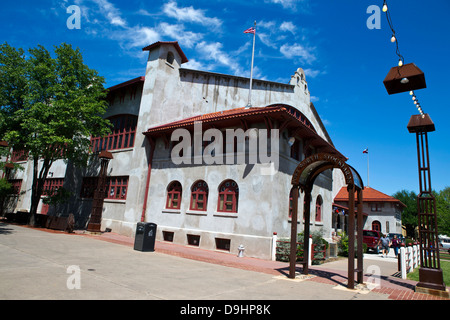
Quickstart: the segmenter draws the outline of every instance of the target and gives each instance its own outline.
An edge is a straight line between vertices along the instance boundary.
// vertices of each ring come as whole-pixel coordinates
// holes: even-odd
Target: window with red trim
[[[14,150],[12,151],[11,160],[13,162],[17,162],[26,161],[28,160],[29,152],[30,151],[23,149],[19,149],[21,150]]]
[[[291,147],[290,154],[291,158],[292,158],[298,161],[301,161],[300,143],[300,141],[296,139],[293,145]]]
[[[239,188],[236,182],[232,180],[225,180],[219,187],[219,193],[218,206],[217,211],[222,212],[226,212],[237,213],[238,209]]]
[[[20,193],[22,183],[22,179],[11,179],[7,181],[11,184],[14,191],[13,194],[15,195],[19,195]]]
[[[105,150],[114,150],[127,148],[131,148],[134,146],[134,142],[136,133],[136,129],[138,117],[134,115],[121,115],[108,118],[113,126],[112,130],[110,134],[104,137],[91,137],[91,143],[93,152],[99,152]]]
[[[381,232],[381,223],[378,221],[373,221],[372,224],[372,230],[378,231]]]
[[[380,212],[382,211],[383,205],[382,203],[371,203],[371,211]]]
[[[120,200],[126,199],[128,182],[128,177],[122,176],[120,177],[109,177],[108,180],[108,185],[106,199],[122,199]]]
[[[128,183],[128,176],[120,176],[116,177],[108,177],[107,182],[107,187],[104,189],[106,190],[105,199],[110,199],[125,200],[127,195]],[[96,190],[98,182],[98,177],[87,177],[83,178],[81,190],[80,195],[81,198],[94,198],[94,191]]]
[[[166,208],[169,209],[180,209],[181,205],[182,186],[181,186],[180,182],[176,181],[172,181],[174,182],[170,183],[167,189],[167,195]]]
[[[50,179],[45,179],[43,189],[42,195],[45,196],[53,196],[61,186],[62,188],[64,183],[64,178],[48,178]]]
[[[191,189],[191,196],[190,209],[193,210],[206,211],[207,207],[207,202],[209,190],[208,186],[206,182],[202,180],[201,180],[194,183]]]

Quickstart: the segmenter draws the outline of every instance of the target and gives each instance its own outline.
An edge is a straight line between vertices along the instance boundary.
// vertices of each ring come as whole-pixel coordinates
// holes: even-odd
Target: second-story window
[[[134,143],[136,132],[137,121],[138,117],[133,115],[120,115],[108,118],[113,126],[110,134],[104,137],[95,137],[91,138],[92,148],[93,152],[99,152],[105,150],[114,150],[121,149],[130,148],[134,147]]]

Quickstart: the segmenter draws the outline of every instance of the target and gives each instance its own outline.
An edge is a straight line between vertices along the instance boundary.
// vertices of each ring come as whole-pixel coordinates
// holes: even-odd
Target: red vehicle
[[[379,252],[379,248],[378,243],[380,239],[382,236],[381,232],[374,230],[363,230],[363,243],[367,244],[367,249],[373,251],[378,254]]]

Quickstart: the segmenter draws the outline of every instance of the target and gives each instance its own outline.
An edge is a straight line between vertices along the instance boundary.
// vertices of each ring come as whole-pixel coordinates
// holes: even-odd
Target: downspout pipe
[[[150,147],[150,151],[148,159],[148,168],[146,184],[144,199],[143,207],[141,217],[141,222],[145,222],[145,216],[147,205],[149,189],[150,182],[151,176],[152,164],[155,147],[155,142],[150,136],[146,136],[147,140],[149,141]]]

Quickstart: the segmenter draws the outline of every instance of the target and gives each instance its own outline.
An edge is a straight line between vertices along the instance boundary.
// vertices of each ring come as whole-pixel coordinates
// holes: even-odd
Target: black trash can
[[[157,225],[153,223],[143,222],[138,222],[137,224],[135,237],[134,250],[143,251],[154,251],[155,245],[156,233]]]

